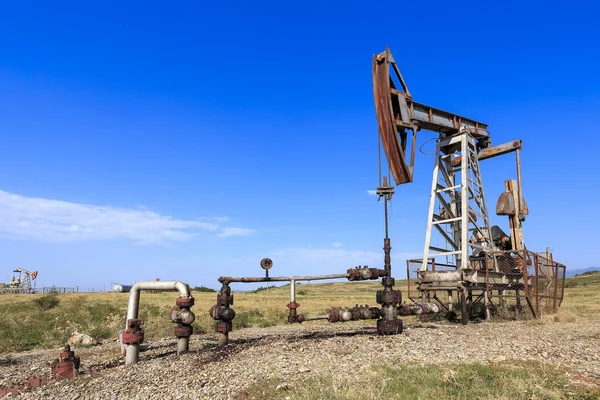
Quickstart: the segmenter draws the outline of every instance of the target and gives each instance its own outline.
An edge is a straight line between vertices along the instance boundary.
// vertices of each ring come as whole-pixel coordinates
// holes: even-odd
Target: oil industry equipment
[[[235,313],[232,307],[234,298],[229,285],[234,282],[290,282],[289,323],[321,319],[336,322],[376,318],[378,334],[396,334],[402,332],[401,315],[424,314],[445,311],[450,318],[456,318],[456,311],[460,311],[462,324],[466,324],[471,317],[490,318],[491,313],[503,309],[519,314],[526,311],[522,304],[524,299],[532,316],[537,317],[544,311],[556,311],[563,297],[565,266],[553,261],[550,252],[534,253],[527,250],[523,238],[522,224],[529,211],[522,195],[520,155],[522,143],[519,139],[493,147],[487,124],[414,101],[406,83],[390,51],[386,50],[372,58],[372,74],[375,109],[378,125],[379,149],[379,184],[376,193],[383,202],[385,227],[383,268],[356,267],[339,274],[312,276],[270,277],[268,271],[274,263],[266,257],[260,264],[266,272],[265,277],[219,277],[222,287],[210,312],[215,321],[220,345],[227,343]],[[407,260],[408,280],[408,302],[403,303],[401,291],[394,289],[395,281],[392,275],[391,250],[388,222],[388,207],[397,186],[413,182],[417,132],[422,130],[437,132],[428,218],[423,259]],[[307,316],[298,312],[295,285],[298,281],[340,279],[355,281],[381,278],[382,290],[377,291],[375,298],[380,307],[359,306],[331,309],[327,315]],[[479,163],[483,160],[515,152],[517,179],[505,181],[506,192],[501,195],[496,207],[496,214],[509,217],[510,236],[490,224]],[[386,158],[380,157],[382,147]]]
[[[535,317],[546,311],[556,312],[562,301],[566,266],[554,261],[550,252],[536,253],[527,250],[523,237],[522,225],[529,211],[522,194],[520,151],[523,146],[520,139],[492,147],[490,133],[486,124],[443,111],[414,101],[390,51],[387,49],[373,59],[373,82],[380,137],[391,173],[397,185],[412,182],[416,139],[416,133],[422,129],[437,132],[429,210],[423,259],[407,261],[409,284],[408,297],[414,301],[434,301],[452,317],[455,315],[455,301],[460,307],[462,324],[466,324],[470,317],[490,318],[490,310],[509,310],[517,315],[524,311],[521,299],[526,301],[530,313]],[[497,201],[496,215],[508,216],[510,236],[504,233],[500,227],[490,225],[479,161],[515,152],[517,180],[505,180],[505,191]]]
[[[0,284],[0,294],[30,293],[32,293],[35,289],[35,280],[38,274],[38,271],[31,272],[22,268],[14,268],[13,273],[11,281],[5,284]],[[33,280],[34,287],[32,287],[32,282]]]

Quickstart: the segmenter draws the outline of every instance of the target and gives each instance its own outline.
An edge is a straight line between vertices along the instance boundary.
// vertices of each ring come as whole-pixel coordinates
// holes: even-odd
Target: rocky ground
[[[247,329],[231,332],[229,346],[218,349],[214,335],[193,336],[190,345],[191,353],[181,356],[175,355],[175,339],[153,343],[148,350],[141,353],[140,363],[131,367],[122,366],[118,344],[111,343],[87,349],[75,349],[82,361],[82,375],[78,379],[51,384],[14,394],[10,398],[87,399],[185,399],[192,398],[225,399],[243,395],[244,389],[257,382],[272,378],[283,381],[285,385],[294,385],[306,378],[332,374],[338,379],[352,379],[362,373],[368,373],[371,366],[381,364],[431,363],[442,364],[470,362],[500,363],[534,359],[551,368],[566,368],[572,381],[583,385],[600,386],[600,325],[595,321],[581,321],[574,323],[519,321],[513,322],[472,324],[465,326],[448,323],[424,323],[406,327],[403,335],[378,337],[372,323],[326,324],[322,323]],[[0,357],[0,388],[22,384],[30,376],[49,376],[49,364],[58,354],[58,349],[45,351],[18,353]]]

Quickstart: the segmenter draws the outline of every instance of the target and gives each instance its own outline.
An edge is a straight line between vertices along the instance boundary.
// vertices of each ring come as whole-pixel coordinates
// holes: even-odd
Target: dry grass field
[[[64,343],[74,331],[87,333],[100,340],[115,338],[124,325],[128,293],[70,293],[53,296],[43,295],[0,295],[0,338],[0,352],[29,350],[36,348],[54,347]],[[375,305],[375,292],[382,286],[377,282],[345,283],[297,284],[297,301],[301,304],[300,311],[310,315],[325,314],[330,307],[363,304]],[[233,328],[264,327],[287,323],[288,310],[286,305],[289,301],[289,284],[252,293],[236,291],[234,308],[236,312]],[[173,327],[168,318],[168,313],[175,304],[176,292],[151,293],[142,292],[140,306],[140,317],[144,324],[146,338],[151,340],[172,336]],[[208,333],[214,329],[214,323],[207,311],[216,301],[216,293],[204,292],[192,292],[197,304],[192,309],[196,314],[195,333]],[[57,304],[50,308],[42,303],[49,298],[58,299]],[[237,284],[232,289],[244,290],[244,284]],[[397,287],[402,290],[407,289],[401,280]]]
[[[171,398],[309,399],[329,398],[334,399],[421,398],[551,399],[560,398],[599,399],[600,377],[600,273],[567,278],[564,301],[558,315],[547,315],[539,320],[515,322],[498,321],[461,327],[446,322],[430,323],[423,329],[415,317],[403,318],[407,333],[383,340],[395,350],[385,357],[377,340],[373,340],[374,321],[332,325],[322,321],[285,327],[289,297],[289,285],[251,293],[235,292],[234,332],[229,350],[219,350],[214,346],[213,323],[207,311],[215,301],[216,293],[194,292],[196,320],[192,346],[200,346],[198,351],[180,359],[146,355],[135,371],[147,374],[138,368],[180,368],[179,362],[206,365],[197,373],[208,377],[206,381],[193,379],[182,393],[180,384],[172,392],[168,384],[158,387],[162,393],[180,393]],[[128,294],[98,293],[52,295],[5,295],[0,297],[0,360],[17,360],[23,350],[54,348],[64,343],[73,331],[88,333],[106,343],[111,357],[115,358],[114,339],[124,324]],[[349,283],[303,284],[296,286],[300,312],[310,315],[324,314],[331,306],[375,305],[374,294],[381,285],[377,282]],[[144,322],[147,340],[164,343],[173,340],[173,326],[168,319],[168,311],[173,307],[176,294],[172,292],[142,293],[140,317]],[[106,377],[115,385],[125,379],[120,367],[111,369]],[[288,357],[303,359],[293,366],[298,369],[288,377],[285,372],[290,362]],[[101,347],[81,350],[83,357],[91,358],[103,351]],[[85,395],[87,384],[68,383],[68,387]],[[461,343],[458,357],[448,357],[454,342]],[[3,372],[8,362],[0,363],[0,377],[9,375],[10,366]],[[442,340],[440,347],[420,346],[432,340]],[[406,282],[398,282],[398,288],[406,291]],[[99,383],[98,396],[102,397],[103,383]],[[325,342],[328,352],[318,350]],[[233,289],[243,290],[244,286],[238,283]],[[362,372],[356,375],[352,373],[352,367]],[[54,399],[52,389],[45,394]],[[296,341],[296,334],[305,339]],[[221,384],[224,378],[230,385]]]

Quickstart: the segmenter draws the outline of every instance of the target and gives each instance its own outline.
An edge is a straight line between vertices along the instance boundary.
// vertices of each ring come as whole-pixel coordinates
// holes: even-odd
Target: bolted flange
[[[174,335],[178,338],[185,338],[190,337],[193,333],[193,327],[189,325],[178,324],[174,329]]]
[[[144,334],[141,325],[141,321],[138,319],[128,319],[127,324],[128,328],[122,333],[122,337],[121,339],[123,344],[129,345],[133,345],[142,343],[144,338]]]
[[[195,303],[195,299],[191,296],[189,297],[178,297],[176,300],[176,305],[180,307],[187,308],[188,308],[192,307]]]
[[[379,319],[377,322],[377,328],[378,334],[383,335],[393,335],[401,333],[403,331],[403,327],[402,320],[398,319],[394,320],[389,320]]]

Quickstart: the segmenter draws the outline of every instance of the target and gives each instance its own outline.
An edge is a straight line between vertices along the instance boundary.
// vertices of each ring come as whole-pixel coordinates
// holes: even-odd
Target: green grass
[[[286,399],[306,400],[311,399],[352,400],[375,399],[564,399],[597,399],[600,393],[575,386],[568,381],[563,371],[547,367],[540,363],[529,362],[518,365],[492,365],[474,364],[432,365],[376,366],[370,372],[362,373],[351,380],[340,380],[330,376],[307,380],[286,390],[274,390],[282,381],[273,379],[256,383],[240,394],[240,398],[269,400]]]
[[[66,342],[73,332],[85,333],[99,340],[116,338],[125,325],[127,297],[107,293],[102,295],[66,294],[28,295],[13,295],[17,301],[0,303],[0,353],[61,346]],[[174,324],[169,321],[169,311],[174,305],[174,294],[143,294],[138,317],[143,321],[146,339],[155,339],[173,336]],[[206,313],[200,313],[194,325],[196,333],[206,333],[212,326],[212,321]],[[166,299],[170,300],[168,305]]]

